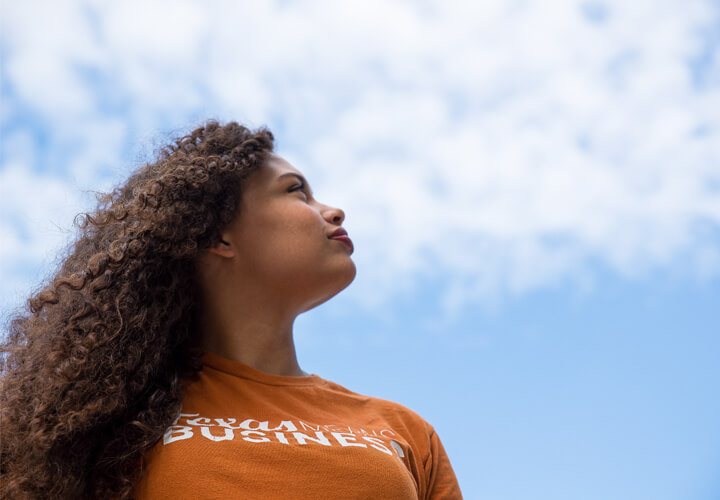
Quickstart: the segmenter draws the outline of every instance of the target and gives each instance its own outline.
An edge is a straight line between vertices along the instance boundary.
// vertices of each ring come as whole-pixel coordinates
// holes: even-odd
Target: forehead
[[[283,158],[275,154],[270,154],[267,159],[260,168],[253,172],[246,181],[243,191],[244,204],[253,204],[258,197],[264,197],[275,192],[282,187],[288,178],[293,178],[297,175],[303,178],[301,172]]]
[[[264,172],[266,179],[271,181],[287,173],[293,173],[302,176],[302,173],[285,159],[273,153],[268,158],[261,170]]]

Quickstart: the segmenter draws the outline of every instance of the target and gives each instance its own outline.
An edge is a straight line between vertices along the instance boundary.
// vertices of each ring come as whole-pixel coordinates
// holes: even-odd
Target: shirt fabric
[[[462,499],[459,486],[443,446],[432,426],[415,413],[397,403],[358,394],[316,375],[293,377],[268,374],[241,363],[206,352],[199,378],[184,386],[182,411],[162,439],[146,456],[144,475],[135,491],[135,499],[284,499],[434,499]]]

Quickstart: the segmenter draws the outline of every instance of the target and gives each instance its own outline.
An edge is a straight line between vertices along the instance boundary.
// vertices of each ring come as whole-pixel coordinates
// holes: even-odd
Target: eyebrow
[[[293,177],[297,178],[300,182],[302,186],[308,190],[310,195],[312,196],[313,194],[312,190],[304,177],[298,174],[290,172],[291,173],[286,173],[278,177],[278,181],[288,177]]]

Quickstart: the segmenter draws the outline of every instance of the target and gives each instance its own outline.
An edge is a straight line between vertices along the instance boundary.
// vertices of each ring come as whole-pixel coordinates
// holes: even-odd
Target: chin
[[[350,260],[350,264],[340,272],[334,273],[332,279],[329,279],[323,282],[323,291],[316,294],[314,299],[308,302],[302,311],[305,312],[327,301],[339,293],[350,285],[356,276],[356,268],[354,263]]]
[[[347,270],[347,274],[346,274],[344,283],[340,289],[335,293],[338,293],[344,289],[348,286],[353,282],[356,275],[357,271],[355,264],[352,260],[349,260],[349,264]]]

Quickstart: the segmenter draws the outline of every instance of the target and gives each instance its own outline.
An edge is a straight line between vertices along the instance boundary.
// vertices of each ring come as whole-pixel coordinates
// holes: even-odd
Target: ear
[[[222,237],[217,244],[207,249],[207,253],[208,252],[212,253],[224,258],[231,258],[235,256],[235,252],[233,246],[227,241]]]

